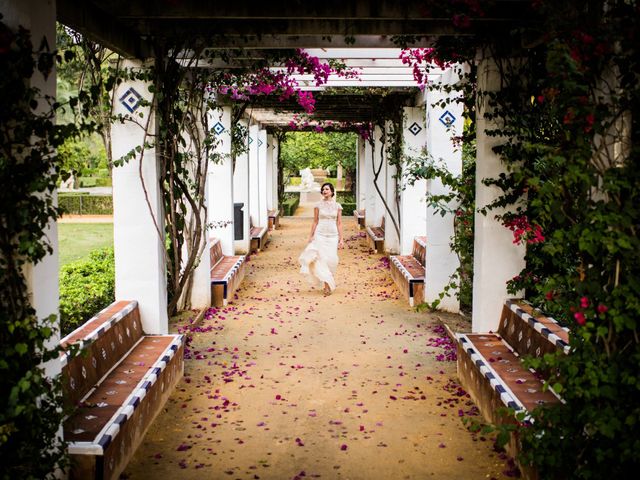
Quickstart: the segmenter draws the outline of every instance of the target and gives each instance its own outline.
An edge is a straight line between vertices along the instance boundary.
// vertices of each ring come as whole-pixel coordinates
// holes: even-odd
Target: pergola
[[[49,45],[54,45],[56,19],[125,57],[135,66],[154,56],[154,45],[177,45],[186,39],[209,50],[223,52],[201,66],[212,69],[246,68],[272,50],[300,48],[324,61],[332,57],[360,70],[360,79],[330,78],[326,91],[316,92],[316,119],[340,122],[369,122],[382,101],[403,110],[406,155],[424,148],[435,158],[443,158],[454,174],[460,173],[460,153],[451,145],[449,128],[462,128],[462,111],[443,111],[429,107],[449,94],[442,92],[418,92],[409,67],[398,60],[398,46],[405,36],[412,36],[410,47],[427,47],[441,35],[461,34],[439,10],[437,2],[411,1],[335,1],[316,2],[277,0],[268,3],[159,0],[153,3],[136,0],[51,0],[45,7],[34,0],[30,2],[8,1],[6,20],[31,27],[35,34],[40,32],[50,37]],[[512,244],[509,233],[493,218],[476,215],[476,259],[474,283],[473,330],[490,330],[506,294],[505,282],[523,268],[524,249]],[[443,263],[442,258],[452,258],[449,243],[453,221],[419,205],[426,193],[439,193],[443,187],[437,182],[425,182],[416,190],[393,191],[387,179],[386,196],[402,195],[399,234],[389,240],[391,252],[405,253],[408,243],[405,237],[426,233],[429,240],[427,264],[431,285],[426,288],[428,298],[436,298],[456,265],[454,258]],[[135,298],[141,284],[154,284],[163,278],[159,244],[150,249],[143,238],[157,243],[156,232],[140,236],[140,216],[145,207],[135,210],[131,196],[139,179],[124,171],[134,165],[116,169],[114,176],[115,213],[124,218],[116,242],[128,250],[126,258],[146,258],[153,251],[149,264],[135,271],[117,266],[123,262],[122,253],[116,253],[117,294]],[[256,158],[277,147],[269,134],[275,129],[284,129],[300,107],[292,102],[279,102],[266,96],[252,103],[246,126],[265,151],[255,153]],[[372,192],[370,172],[379,145],[361,141],[358,147],[358,207],[366,209],[368,221],[375,223],[388,214]],[[505,30],[528,23],[528,15],[522,0],[497,0],[483,15],[472,18],[476,32]],[[504,169],[491,147],[498,141],[484,134],[484,119],[478,114],[477,205],[487,205],[498,193],[481,183],[481,179],[498,175]],[[42,290],[42,296],[36,295],[36,306],[43,316],[57,309],[57,294],[36,279],[52,277],[58,266],[55,258],[36,267],[34,290]],[[144,327],[154,331],[167,330],[166,314],[162,314],[164,290],[154,288],[148,316],[160,319]],[[216,202],[226,197],[225,208],[217,209],[217,219],[232,216],[233,189],[216,184],[210,193]],[[484,56],[480,62],[478,83],[487,91],[497,86],[491,58]],[[128,151],[136,144],[129,133],[114,125],[115,157]],[[377,99],[356,93],[341,93],[340,87],[383,86],[388,90]],[[451,71],[433,70],[432,80],[446,84],[458,81]],[[210,172],[230,185],[236,182],[237,170],[221,172],[217,166]],[[222,131],[230,131],[229,111],[216,116]],[[300,76],[297,81],[304,89],[317,90],[308,77]],[[55,93],[55,79],[51,77],[42,85],[44,92]],[[262,196],[259,213],[262,221],[270,200]],[[262,185],[248,178],[247,192]],[[147,279],[136,278],[140,271],[155,272]],[[144,90],[144,85],[129,83],[122,87]],[[389,168],[382,178],[391,179],[396,172]],[[444,308],[458,310],[455,302]],[[419,212],[417,220],[406,212]],[[145,172],[153,181],[155,172]],[[140,301],[144,316],[146,301]],[[250,150],[248,164],[254,161]],[[227,248],[235,248],[232,239]],[[120,207],[118,197],[125,202]]]

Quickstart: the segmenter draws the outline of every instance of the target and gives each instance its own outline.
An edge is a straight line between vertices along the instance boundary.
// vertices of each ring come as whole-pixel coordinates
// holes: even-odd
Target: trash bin
[[[243,240],[244,236],[244,210],[243,212],[244,203],[234,203],[234,240]]]

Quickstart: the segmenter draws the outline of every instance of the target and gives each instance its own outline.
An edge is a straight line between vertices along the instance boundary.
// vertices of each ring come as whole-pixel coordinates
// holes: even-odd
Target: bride
[[[300,272],[307,277],[312,286],[323,287],[324,294],[328,295],[336,288],[335,275],[338,262],[337,248],[344,247],[341,218],[342,206],[334,200],[335,192],[332,183],[324,183],[321,188],[322,200],[316,203],[314,207],[314,219],[307,246],[298,259],[301,266]]]

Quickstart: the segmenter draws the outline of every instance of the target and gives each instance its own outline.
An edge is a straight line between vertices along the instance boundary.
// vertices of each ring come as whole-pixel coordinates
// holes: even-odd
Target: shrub
[[[352,216],[353,212],[357,208],[357,204],[355,203],[341,203],[341,204],[343,208],[343,216]]]
[[[58,198],[59,206],[66,214],[88,215],[108,215],[113,213],[113,200],[111,195],[84,195],[61,193]]]
[[[96,185],[96,180],[98,179],[91,177],[80,177],[80,187],[95,187]]]
[[[347,204],[356,203],[355,196],[350,192],[336,192],[336,201],[342,204]]]
[[[60,277],[60,312],[61,334],[66,335],[114,301],[115,295],[115,269],[113,248],[107,248],[92,251],[87,259],[78,260],[61,268]]]
[[[299,203],[299,196],[292,196],[294,197],[287,198],[282,204],[283,216],[292,216],[295,212],[298,207]]]

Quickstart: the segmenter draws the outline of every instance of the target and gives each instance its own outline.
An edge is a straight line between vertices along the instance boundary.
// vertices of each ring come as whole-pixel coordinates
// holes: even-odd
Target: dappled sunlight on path
[[[491,440],[472,435],[463,426],[460,417],[477,413],[456,383],[454,353],[435,320],[428,313],[416,313],[399,297],[388,272],[388,262],[367,253],[364,239],[351,218],[345,219],[346,250],[341,251],[337,290],[329,297],[309,289],[297,272],[297,258],[310,228],[309,218],[282,218],[282,228],[274,232],[268,248],[249,260],[247,276],[234,304],[219,310],[212,309],[199,327],[185,328],[190,338],[184,378],[149,431],[126,472],[129,478],[168,478],[291,479],[296,478],[403,479],[407,478],[467,479],[502,478],[506,463],[492,449]]]

